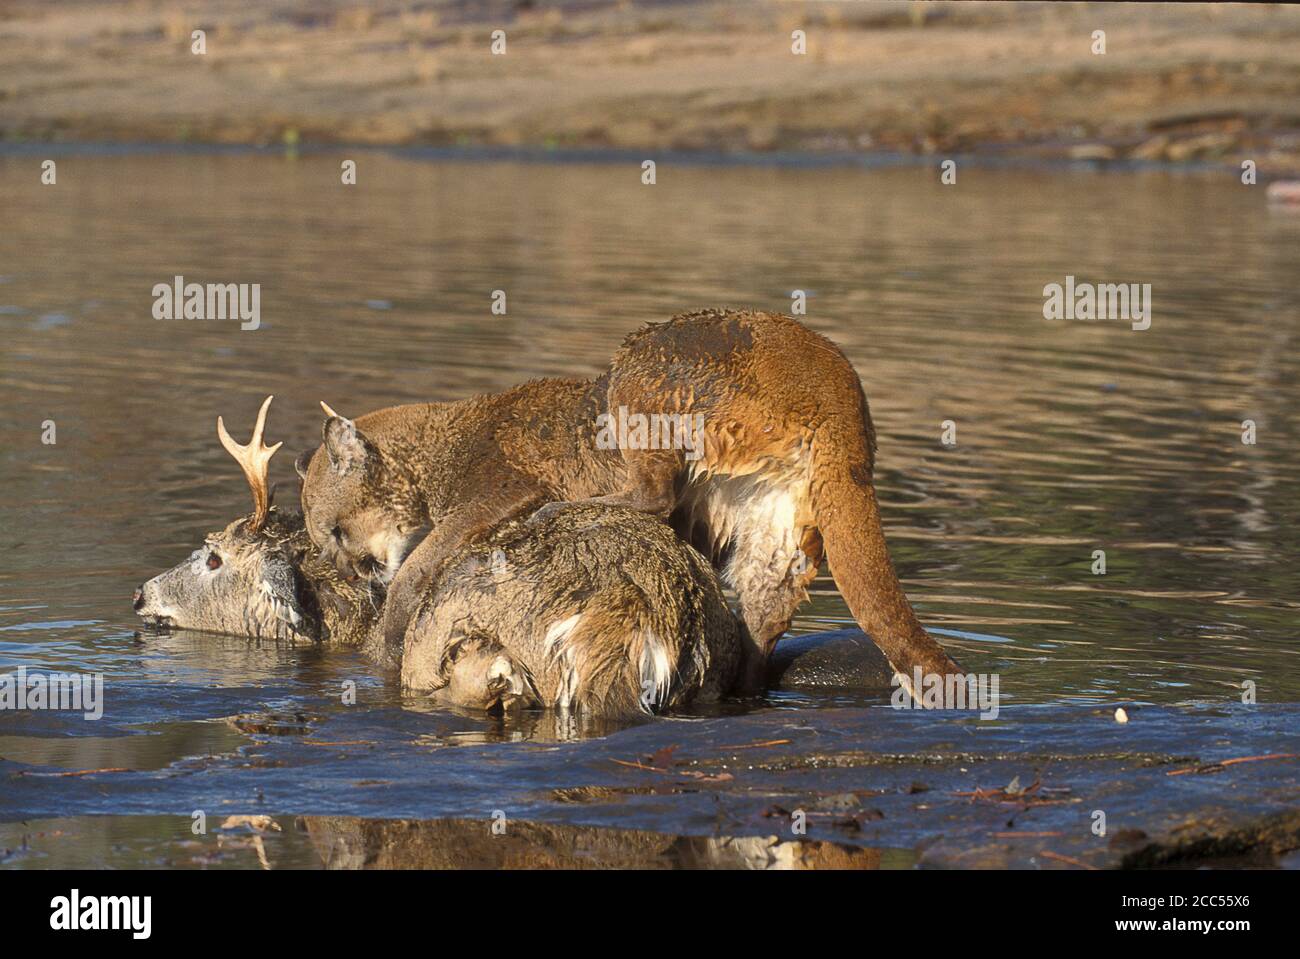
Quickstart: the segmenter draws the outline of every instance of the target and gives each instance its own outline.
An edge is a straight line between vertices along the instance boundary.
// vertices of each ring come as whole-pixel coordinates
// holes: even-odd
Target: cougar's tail
[[[916,666],[925,674],[961,674],[961,669],[921,625],[897,578],[885,541],[872,479],[873,441],[866,401],[863,395],[860,422],[845,422],[845,416],[820,424],[813,436],[810,493],[812,508],[835,582],[860,626],[878,646],[911,692]]]

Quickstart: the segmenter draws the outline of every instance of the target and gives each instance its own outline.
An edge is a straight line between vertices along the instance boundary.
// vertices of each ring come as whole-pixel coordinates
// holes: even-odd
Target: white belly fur
[[[729,546],[734,550],[722,574],[728,585],[735,589],[757,577],[769,583],[783,582],[797,558],[804,531],[813,524],[809,509],[808,462],[804,450],[798,450],[786,460],[769,460],[762,469],[742,475],[711,473],[704,464],[694,465],[679,504],[693,525],[702,525],[708,532],[709,541],[716,557]]]

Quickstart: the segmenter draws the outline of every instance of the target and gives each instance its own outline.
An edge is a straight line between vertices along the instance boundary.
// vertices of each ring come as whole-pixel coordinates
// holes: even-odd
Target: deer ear
[[[274,616],[293,631],[297,631],[303,623],[303,614],[297,596],[295,575],[293,570],[288,564],[277,557],[266,561],[262,567],[261,589],[266,601],[270,604]]]
[[[337,416],[331,416],[325,423],[323,429],[323,438],[331,467],[336,473],[345,474],[364,465],[369,453],[369,443],[351,420]]]
[[[308,450],[301,453],[295,460],[294,467],[297,474],[301,479],[306,480],[308,468],[315,450]]]

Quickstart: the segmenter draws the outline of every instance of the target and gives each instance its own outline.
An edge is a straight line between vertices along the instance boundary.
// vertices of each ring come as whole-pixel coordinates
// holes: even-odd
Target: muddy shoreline
[[[375,739],[376,723],[414,726],[419,717],[384,711],[232,716],[231,745],[158,768],[87,770],[24,762],[13,752],[0,761],[0,865],[342,868],[624,867],[687,868],[1004,868],[1077,869],[1222,867],[1295,868],[1300,847],[1300,761],[1290,751],[1296,706],[1134,708],[1129,724],[1117,724],[1108,709],[1037,707],[1008,710],[993,724],[955,715],[875,709],[767,710],[700,721],[665,720],[565,744],[565,763],[554,763],[554,741],[542,730],[485,744],[464,736],[467,720],[438,715],[408,742]],[[211,834],[196,838],[190,829],[190,809],[210,809]],[[88,829],[102,839],[88,846],[79,840]]]

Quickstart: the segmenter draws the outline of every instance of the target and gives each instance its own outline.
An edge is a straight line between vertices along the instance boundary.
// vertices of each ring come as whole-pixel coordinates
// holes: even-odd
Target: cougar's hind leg
[[[595,498],[592,501],[608,505],[620,505],[665,518],[672,512],[677,500],[677,480],[683,469],[683,455],[674,450],[626,450],[624,455],[628,476],[625,488],[619,492]]]
[[[682,455],[670,450],[629,450],[624,452],[627,479],[622,489],[608,494],[570,501],[576,503],[626,507],[665,519],[673,512],[677,497],[677,479],[681,469]],[[535,524],[550,518],[567,504],[553,501],[544,505],[532,514],[531,522]]]

